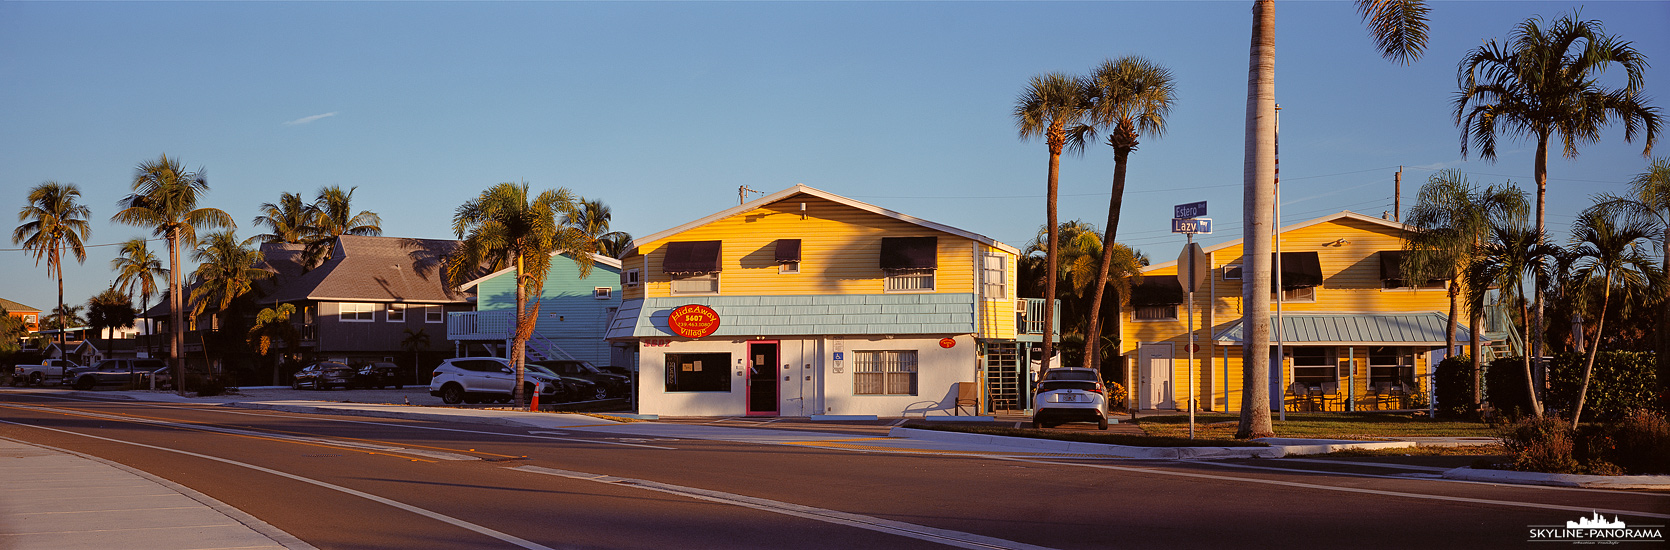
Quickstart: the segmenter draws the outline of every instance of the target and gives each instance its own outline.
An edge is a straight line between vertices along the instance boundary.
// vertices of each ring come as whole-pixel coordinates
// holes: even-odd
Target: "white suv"
[[[1048,370],[1037,388],[1033,426],[1037,428],[1049,428],[1064,422],[1097,422],[1099,429],[1106,430],[1108,425],[1105,409],[1105,389],[1094,369],[1073,367],[1061,367]]]
[[[447,404],[476,403],[491,401],[505,403],[511,401],[515,372],[508,359],[493,357],[465,357],[446,359],[433,370],[430,394],[439,397]],[[526,369],[524,373],[524,395],[531,396],[535,391],[539,394],[542,401],[553,402],[562,384],[557,379],[533,369]]]

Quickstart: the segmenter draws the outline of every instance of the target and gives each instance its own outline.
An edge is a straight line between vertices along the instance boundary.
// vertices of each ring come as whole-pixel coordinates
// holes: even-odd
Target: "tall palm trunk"
[[[1577,427],[1586,398],[1586,394],[1590,384],[1592,374],[1592,370],[1599,352],[1600,344],[1603,333],[1606,312],[1609,305],[1611,273],[1610,269],[1603,278],[1603,297],[1602,306],[1596,324],[1594,341],[1589,352],[1585,367],[1583,379],[1577,401],[1572,413],[1572,422],[1573,430]]]
[[[1539,245],[1544,237],[1546,228],[1545,224],[1548,145],[1549,135],[1544,131],[1538,135],[1538,143],[1535,155],[1536,206],[1535,223]],[[1534,317],[1529,321],[1530,328],[1533,332],[1534,340],[1528,341],[1536,362],[1539,379],[1546,380],[1545,366],[1542,361],[1545,334],[1544,325],[1544,301],[1543,296],[1544,276],[1540,271],[1534,274],[1535,292]],[[1542,406],[1536,397],[1541,395],[1541,383],[1533,387],[1535,406],[1540,413]]]
[[[1052,128],[1049,137],[1049,157],[1047,189],[1047,232],[1044,316],[1044,328],[1042,338],[1043,357],[1039,374],[1040,380],[1051,366],[1051,359],[1055,351],[1053,339],[1055,328],[1055,301],[1057,293],[1058,251],[1059,228],[1057,219],[1059,162],[1063,141],[1056,137],[1061,132]]]
[[[511,253],[514,258],[515,272],[515,305],[516,321],[512,341],[512,348],[509,355],[514,371],[514,384],[512,390],[513,401],[518,408],[526,408],[527,404],[523,390],[525,367],[525,350],[527,338],[522,329],[523,324],[530,322],[526,319],[526,294],[522,258],[519,254]]]
[[[58,340],[60,350],[67,358],[66,335],[69,322],[64,306],[62,265],[58,246],[54,246],[49,253],[49,266],[56,266],[57,280],[57,296]]]
[[[1532,354],[1526,353],[1523,358],[1528,394],[1533,416],[1542,417],[1542,407],[1539,399],[1533,371]],[[1531,313],[1527,306],[1523,290],[1519,289],[1518,293],[1523,318],[1528,318]],[[1525,332],[1525,341],[1529,342],[1533,332],[1532,323],[1526,323]]]
[[[1102,305],[1106,288],[1109,282],[1111,265],[1113,261],[1115,239],[1122,207],[1122,199],[1126,181],[1126,162],[1131,149],[1117,146],[1114,150],[1115,162],[1107,224],[1104,229],[1102,256],[1091,304],[1088,330],[1085,339],[1084,356],[1091,366],[1099,372],[1101,364],[1100,343]]]
[[[1270,308],[1273,207],[1275,190],[1274,169],[1275,102],[1274,98],[1275,28],[1274,0],[1256,0],[1254,8],[1254,22],[1250,44],[1244,166],[1243,234],[1245,241],[1243,261],[1244,272],[1243,300],[1246,305],[1243,318],[1244,338],[1242,353],[1243,379],[1243,396],[1237,438],[1253,438],[1273,435],[1270,413]]]
[[[179,254],[179,245],[180,231],[178,227],[168,228],[166,239],[168,243],[170,262],[169,280],[170,308],[170,358],[173,363],[174,382],[177,395],[186,396],[185,359],[183,354],[184,342],[184,332],[183,301],[181,293]]]

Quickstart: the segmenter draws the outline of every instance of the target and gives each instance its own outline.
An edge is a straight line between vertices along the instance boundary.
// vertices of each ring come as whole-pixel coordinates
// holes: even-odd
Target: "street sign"
[[[1172,225],[1171,233],[1194,234],[1208,234],[1212,233],[1212,219],[1208,218],[1175,218],[1171,220]]]
[[[1202,248],[1198,244],[1191,242],[1184,247],[1178,258],[1177,265],[1177,279],[1185,291],[1192,292],[1200,289],[1211,269]]]
[[[1174,218],[1195,218],[1207,215],[1207,201],[1198,202],[1176,205],[1174,207]]]

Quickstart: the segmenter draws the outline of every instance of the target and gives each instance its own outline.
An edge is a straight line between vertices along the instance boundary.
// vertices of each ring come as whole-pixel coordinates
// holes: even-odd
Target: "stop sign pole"
[[[1194,440],[1196,424],[1195,418],[1196,400],[1194,351],[1196,346],[1196,337],[1193,318],[1193,293],[1201,284],[1210,270],[1203,251],[1193,238],[1196,233],[1211,234],[1211,219],[1193,217],[1206,213],[1206,202],[1202,202],[1174,207],[1178,215],[1189,214],[1189,218],[1174,218],[1172,222],[1173,232],[1186,234],[1187,242],[1177,260],[1177,279],[1186,292],[1186,328],[1188,335],[1188,353],[1187,372],[1189,393],[1187,406],[1189,415],[1189,438]]]

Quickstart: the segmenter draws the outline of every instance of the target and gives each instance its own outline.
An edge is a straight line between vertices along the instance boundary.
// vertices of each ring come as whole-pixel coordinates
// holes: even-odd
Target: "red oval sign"
[[[953,338],[942,338],[939,342],[940,347],[948,349],[952,348],[957,344]]]
[[[714,310],[704,305],[691,304],[678,307],[669,314],[668,321],[669,327],[674,334],[689,338],[700,338],[708,336],[714,333],[720,325],[720,318]]]

